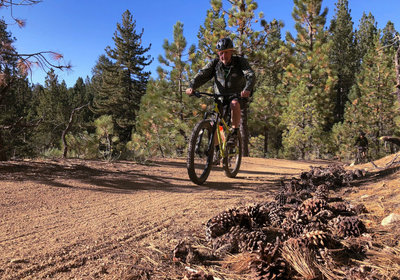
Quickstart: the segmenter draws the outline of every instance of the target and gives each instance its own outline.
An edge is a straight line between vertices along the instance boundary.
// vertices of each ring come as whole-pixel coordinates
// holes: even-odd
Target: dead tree
[[[63,150],[63,158],[65,158],[67,157],[68,149],[68,144],[66,140],[66,136],[70,129],[71,129],[73,122],[73,118],[76,112],[77,112],[85,107],[86,107],[90,104],[89,103],[76,108],[74,108],[71,112],[70,117],[66,127],[63,131],[62,134],[62,140],[64,149]]]

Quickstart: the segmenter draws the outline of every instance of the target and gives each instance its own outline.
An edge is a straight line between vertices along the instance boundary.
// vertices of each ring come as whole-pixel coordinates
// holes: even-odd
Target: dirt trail
[[[204,186],[193,185],[188,179],[184,159],[157,159],[148,165],[141,165],[130,162],[106,163],[98,161],[65,160],[53,161],[14,161],[0,163],[0,279],[120,279],[133,271],[146,270],[141,266],[148,250],[157,253],[160,261],[171,262],[171,251],[181,238],[197,236],[201,239],[205,222],[226,208],[270,200],[277,191],[282,178],[296,176],[302,171],[308,170],[311,165],[320,166],[327,165],[327,162],[307,162],[267,159],[245,158],[238,178],[232,179],[226,178],[220,166],[214,169]],[[148,263],[154,262],[154,258],[147,257]],[[152,270],[146,268],[150,275]]]

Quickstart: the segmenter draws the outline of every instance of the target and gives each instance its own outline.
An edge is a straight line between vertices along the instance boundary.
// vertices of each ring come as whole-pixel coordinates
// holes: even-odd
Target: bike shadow
[[[266,191],[274,193],[279,191],[281,188],[281,180],[275,180],[265,181],[261,182],[247,182],[249,183],[238,182],[236,183],[231,181],[227,182],[212,182],[212,181],[204,183],[202,186],[213,190],[228,191],[248,191],[250,192],[259,191],[261,192]],[[243,179],[238,177],[237,179]]]

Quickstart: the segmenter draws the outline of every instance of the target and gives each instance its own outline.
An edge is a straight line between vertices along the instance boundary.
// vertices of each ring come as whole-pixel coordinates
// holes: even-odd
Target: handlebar
[[[191,95],[197,96],[195,97],[199,98],[203,95],[216,98],[221,97],[228,97],[233,99],[234,98],[242,98],[239,93],[234,93],[230,94],[230,93],[222,95],[218,95],[214,93],[215,94],[204,92],[193,92],[193,94]]]
[[[205,92],[195,92],[197,91],[193,92],[193,95],[198,98],[202,97],[200,96],[203,95],[209,96],[211,97],[215,97],[215,94],[213,94]]]

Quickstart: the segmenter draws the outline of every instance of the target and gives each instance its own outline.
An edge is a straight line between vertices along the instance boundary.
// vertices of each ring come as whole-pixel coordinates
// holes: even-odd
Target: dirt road
[[[215,168],[204,186],[193,185],[188,179],[184,159],[158,159],[145,166],[129,162],[108,163],[97,161],[65,160],[53,161],[14,161],[0,163],[0,279],[117,279],[147,277],[154,279],[165,279],[178,275],[183,268],[171,262],[171,253],[176,244],[184,238],[204,238],[204,225],[209,218],[230,207],[270,200],[277,191],[282,178],[296,176],[302,171],[308,170],[311,165],[318,166],[326,165],[326,162],[306,162],[266,159],[245,158],[237,179],[226,178],[221,168]]]

